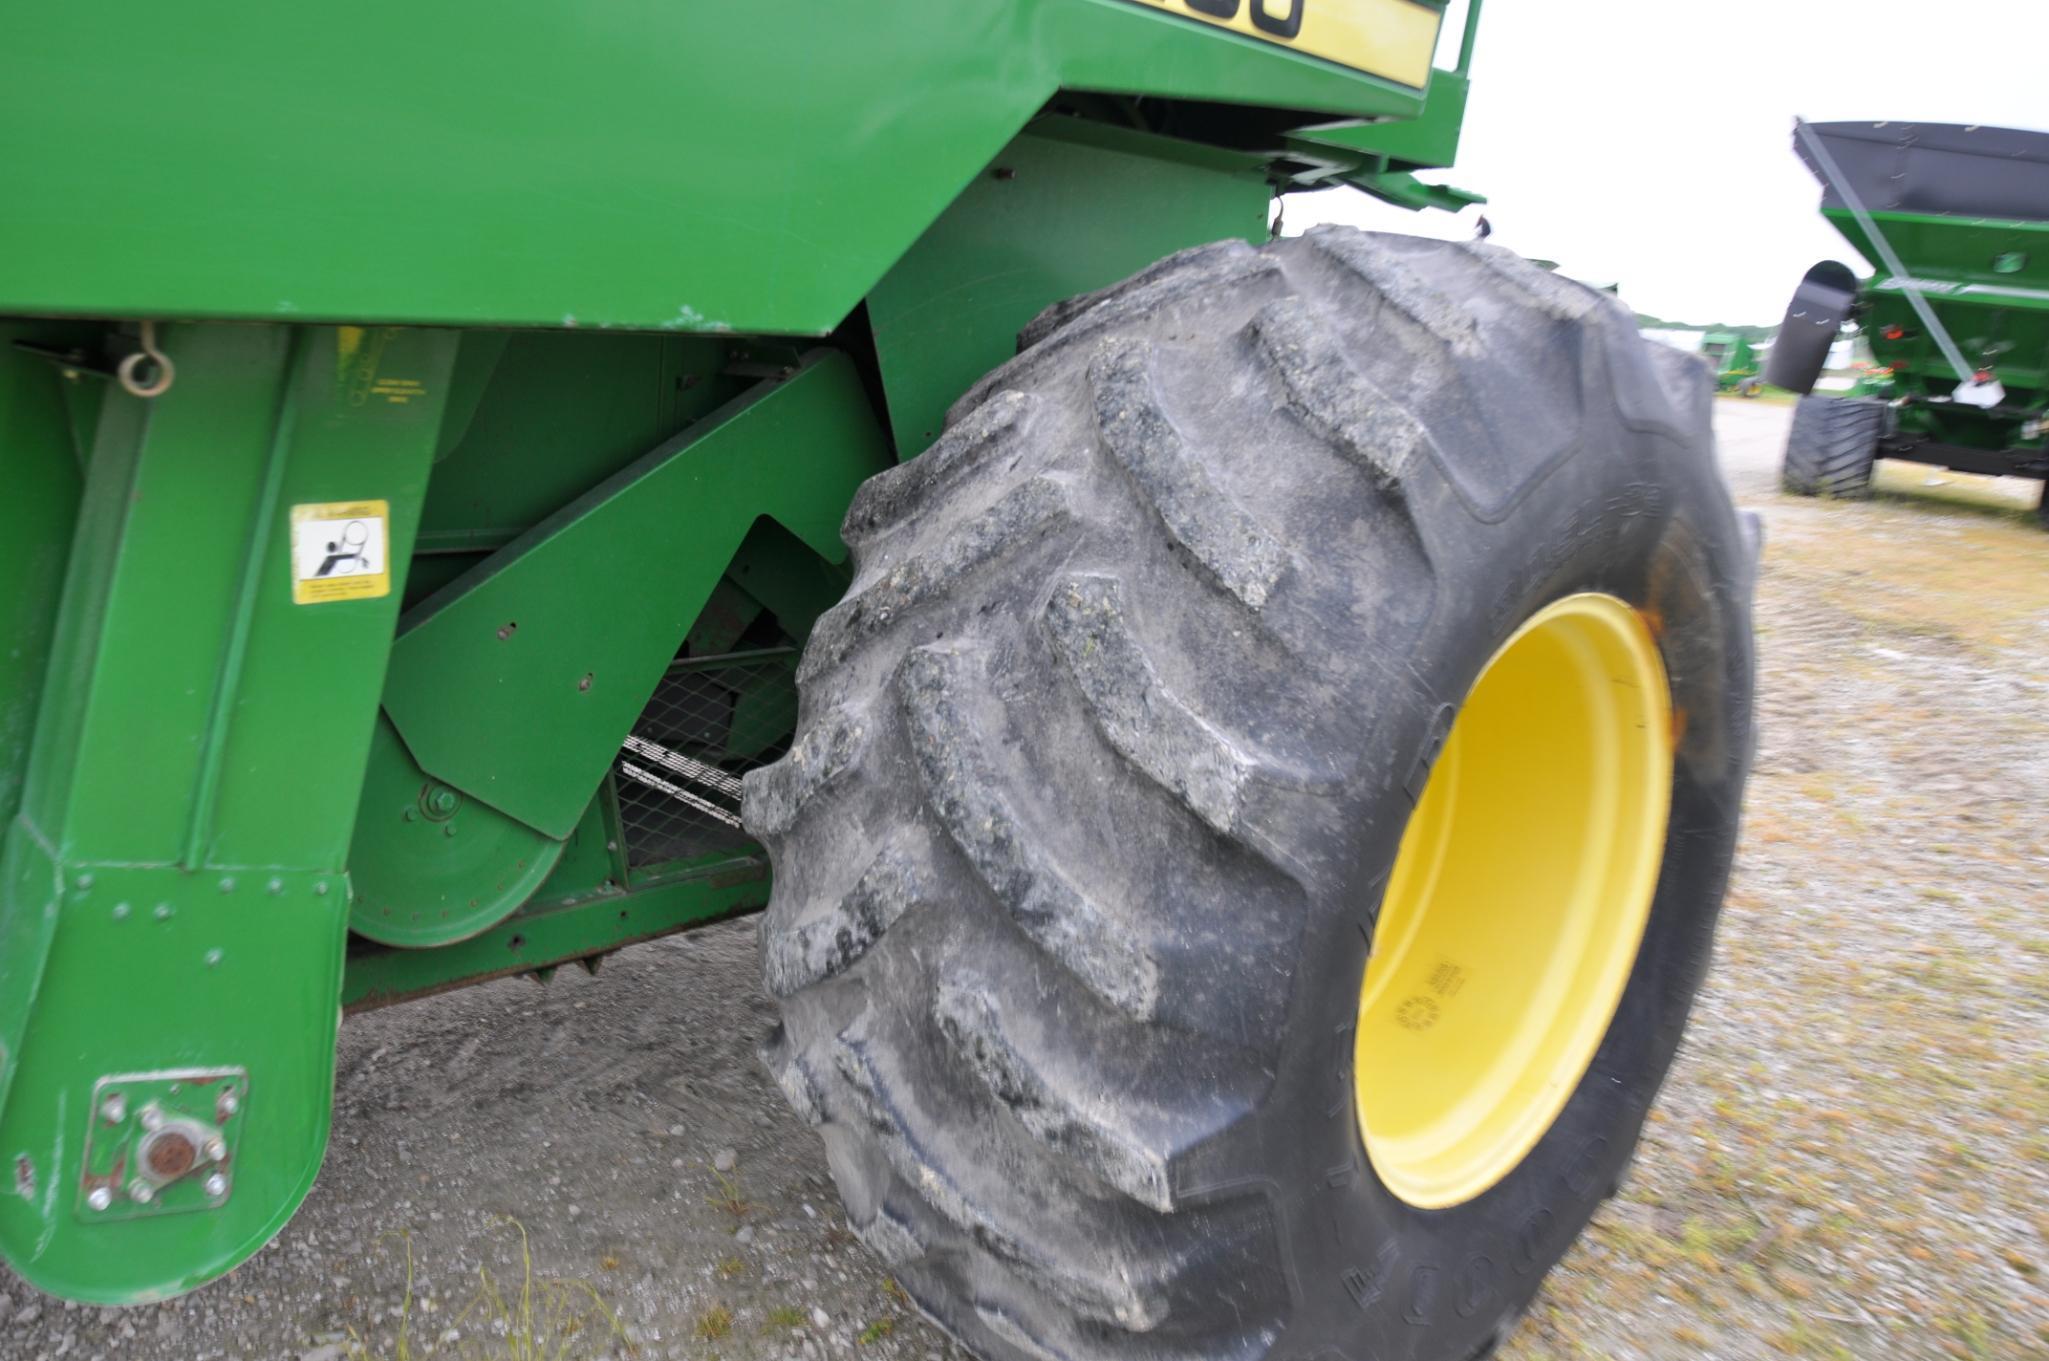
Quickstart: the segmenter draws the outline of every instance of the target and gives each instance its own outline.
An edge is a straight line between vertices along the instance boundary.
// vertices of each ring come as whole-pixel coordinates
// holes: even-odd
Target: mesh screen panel
[[[795,651],[777,650],[674,662],[635,725],[615,762],[614,773],[629,864],[636,867],[744,848],[753,842],[740,826],[741,775],[783,755],[796,717]]]

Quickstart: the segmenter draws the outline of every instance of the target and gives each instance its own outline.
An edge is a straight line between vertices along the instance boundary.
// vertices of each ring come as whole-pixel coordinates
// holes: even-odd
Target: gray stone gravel
[[[1945,489],[1841,507],[1780,499],[1773,478],[1786,408],[1718,403],[1725,466],[1740,500],[1765,511],[1770,538],[1759,615],[1765,676],[1760,766],[1714,975],[1631,1182],[1555,1276],[1503,1353],[1509,1358],[2018,1357],[2048,1353],[2049,1011],[2045,822],[2049,785],[2049,539],[2014,514],[1941,503]],[[768,1022],[751,922],[623,951],[594,979],[566,969],[547,987],[509,980],[349,1020],[341,1036],[334,1145],[306,1206],[272,1246],[224,1282],[169,1304],[111,1311],[45,1300],[0,1269],[0,1359],[327,1361],[394,1357],[409,1247],[414,1265],[407,1333],[413,1356],[504,1356],[506,1339],[472,1309],[482,1267],[516,1288],[524,1224],[536,1278],[586,1281],[620,1320],[614,1335],[590,1311],[569,1355],[819,1361],[842,1356],[958,1361],[965,1355],[914,1316],[843,1225],[815,1135],[790,1113],[752,1055]]]

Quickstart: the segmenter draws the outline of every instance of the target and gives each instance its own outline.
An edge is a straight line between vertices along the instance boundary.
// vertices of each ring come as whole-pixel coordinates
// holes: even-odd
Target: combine
[[[167,1298],[229,1272],[287,1224],[327,1149],[338,1018],[759,911],[765,985],[782,1009],[761,1056],[822,1143],[852,1225],[927,1312],[986,1358],[1362,1356],[1464,1361],[1493,1345],[1625,1172],[1707,966],[1752,749],[1751,547],[1712,461],[1707,369],[1642,342],[1620,304],[1492,246],[1333,231],[1269,240],[1276,193],[1342,183],[1418,209],[1473,201],[1416,174],[1454,159],[1481,5],[1448,32],[1442,0],[981,0],[784,5],[501,2],[490,11],[367,0],[340,16],[299,5],[18,6],[0,53],[0,632],[0,1258],[40,1290],[108,1306]]]

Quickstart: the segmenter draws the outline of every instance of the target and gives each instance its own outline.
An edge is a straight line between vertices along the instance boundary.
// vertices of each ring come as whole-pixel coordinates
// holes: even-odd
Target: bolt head
[[[146,1182],[139,1179],[129,1183],[128,1192],[131,1199],[141,1204],[147,1204],[153,1201],[155,1194],[154,1189]]]
[[[232,1092],[226,1092],[219,1097],[216,1107],[218,1115],[223,1118],[231,1116],[237,1112],[239,1105],[237,1098]]]
[[[111,1190],[107,1187],[101,1186],[95,1188],[87,1195],[87,1202],[90,1208],[97,1212],[102,1212],[110,1208],[113,1198]]]
[[[117,1123],[125,1119],[127,1112],[125,1096],[117,1091],[106,1095],[101,1106],[101,1113],[108,1122]]]
[[[144,1107],[140,1113],[139,1120],[142,1127],[145,1131],[154,1132],[163,1125],[163,1115],[154,1104]]]
[[[217,1136],[207,1139],[203,1147],[203,1154],[207,1161],[217,1163],[224,1159],[226,1153],[225,1142]]]
[[[214,1172],[205,1179],[203,1186],[207,1195],[214,1199],[220,1199],[226,1196],[230,1185],[225,1175],[219,1172]]]

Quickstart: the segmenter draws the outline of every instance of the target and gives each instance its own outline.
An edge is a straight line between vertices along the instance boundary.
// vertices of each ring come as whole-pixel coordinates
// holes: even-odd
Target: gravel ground
[[[1723,462],[1739,501],[1764,512],[1769,536],[1758,610],[1764,682],[1761,750],[1715,970],[1630,1182],[1567,1258],[1503,1353],[1507,1358],[2018,1357],[2049,1353],[2049,983],[2049,901],[2049,538],[2031,523],[2032,487],[1889,468],[1886,497],[1847,506],[1786,500],[1774,488],[1788,408],[1722,401]],[[281,1359],[395,1358],[402,1303],[413,1356],[504,1356],[529,1242],[536,1333],[566,1342],[570,1358],[964,1358],[914,1314],[842,1226],[816,1139],[784,1106],[751,1054],[771,1015],[760,994],[751,922],[625,950],[595,980],[566,969],[546,988],[511,980],[350,1020],[341,1037],[334,1144],[323,1178],[279,1241],[226,1281],[172,1304],[127,1310],[77,1308],[41,1298],[0,1269],[0,1358]]]

